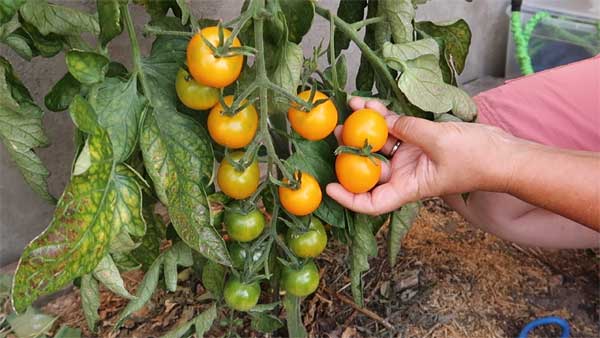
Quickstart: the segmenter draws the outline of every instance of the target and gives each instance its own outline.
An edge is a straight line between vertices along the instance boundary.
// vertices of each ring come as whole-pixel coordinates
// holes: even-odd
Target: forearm
[[[497,190],[506,192],[525,201],[556,213],[585,225],[600,232],[600,155],[589,152],[562,150],[524,141],[518,149],[514,149],[514,154],[511,160],[514,164],[499,185]]]

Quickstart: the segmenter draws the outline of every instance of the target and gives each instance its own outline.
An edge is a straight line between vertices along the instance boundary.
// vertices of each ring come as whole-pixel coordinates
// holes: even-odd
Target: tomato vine
[[[389,224],[389,261],[394,266],[402,239],[419,210],[416,202],[388,215],[373,218],[346,210],[322,192],[322,186],[337,179],[350,191],[365,192],[378,183],[383,155],[375,153],[385,144],[387,128],[380,116],[373,124],[376,134],[358,130],[369,118],[349,123],[342,136],[347,144],[336,148],[332,132],[336,125],[349,121],[347,56],[342,53],[352,41],[360,50],[361,62],[354,95],[378,98],[397,113],[438,120],[473,120],[476,110],[470,98],[456,86],[456,77],[463,70],[470,42],[470,31],[464,19],[448,24],[415,21],[415,8],[425,0],[342,0],[336,14],[313,1],[245,0],[240,16],[228,22],[195,19],[185,0],[133,0],[145,8],[151,19],[142,32],[155,37],[149,56],[142,55],[129,0],[97,0],[97,15],[38,0],[8,0],[0,3],[0,41],[28,60],[36,56],[53,57],[64,48],[68,72],[54,86],[43,101],[51,111],[68,110],[76,129],[76,152],[70,183],[58,200],[55,215],[48,228],[25,248],[15,276],[12,297],[14,308],[21,313],[39,296],[57,291],[75,279],[81,280],[82,307],[91,331],[98,320],[99,295],[98,282],[130,302],[120,313],[116,328],[149,300],[162,279],[168,291],[176,291],[179,272],[186,270],[198,273],[214,304],[189,323],[170,333],[173,337],[189,334],[193,326],[200,336],[226,311],[229,335],[240,325],[235,311],[245,312],[259,332],[272,332],[282,327],[284,314],[290,336],[306,336],[301,317],[302,300],[319,288],[318,259],[328,242],[337,241],[350,245],[349,263],[354,301],[362,307],[362,274],[369,269],[368,259],[378,253],[374,234],[385,223]],[[47,200],[54,201],[47,188],[47,172],[34,150],[47,144],[41,124],[42,112],[5,58],[0,56],[0,139],[32,188]],[[207,85],[198,74],[188,53],[201,45],[212,61],[242,60],[242,69]],[[299,44],[312,25],[315,14],[329,21],[328,48],[315,47],[311,57],[305,57]],[[112,60],[107,44],[125,31],[130,41],[132,70]],[[120,272],[141,268],[146,272],[134,296],[125,289]],[[210,103],[193,104],[179,96],[180,83],[208,93]],[[96,46],[82,38],[81,31],[97,36]],[[155,212],[156,207],[166,208],[165,221]],[[209,27],[215,44],[201,32]],[[329,62],[323,70],[319,63],[321,56]],[[353,186],[362,179],[366,184]]]

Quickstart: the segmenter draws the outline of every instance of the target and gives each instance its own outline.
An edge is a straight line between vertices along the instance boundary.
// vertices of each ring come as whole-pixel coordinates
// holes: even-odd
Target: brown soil
[[[304,322],[311,335],[322,337],[499,337],[516,336],[526,323],[541,316],[558,315],[568,320],[572,329],[572,337],[600,337],[599,277],[598,250],[580,250],[546,251],[522,248],[470,227],[458,214],[449,210],[437,199],[426,202],[415,225],[405,239],[397,266],[391,269],[386,259],[385,237],[387,229],[383,228],[378,234],[380,245],[379,257],[370,260],[371,269],[364,275],[366,310],[357,308],[351,301],[348,272],[345,262],[349,253],[343,245],[332,243],[319,261],[322,268],[322,282],[319,290],[304,301]],[[103,337],[159,337],[175,325],[185,322],[207,307],[209,301],[203,298],[203,287],[192,278],[181,284],[176,293],[157,291],[149,305],[127,320],[120,331],[111,331],[116,318],[126,301],[103,289],[98,336]],[[81,328],[86,336],[90,335],[81,310],[79,293],[73,290],[52,301],[42,310],[60,316],[59,323]],[[531,337],[556,337],[560,332],[551,326],[535,330]],[[141,277],[140,273],[125,273],[125,280],[131,292]],[[237,332],[243,337],[259,336],[245,325]],[[226,329],[214,324],[209,336],[221,336]],[[276,333],[284,336],[285,330]]]

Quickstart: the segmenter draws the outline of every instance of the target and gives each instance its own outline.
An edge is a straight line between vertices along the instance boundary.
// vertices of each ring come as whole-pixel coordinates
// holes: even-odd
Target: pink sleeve
[[[548,145],[566,149],[594,151],[600,152],[600,56],[544,71],[508,82],[504,85],[482,93],[474,98],[479,110],[479,122],[497,126],[518,137]]]

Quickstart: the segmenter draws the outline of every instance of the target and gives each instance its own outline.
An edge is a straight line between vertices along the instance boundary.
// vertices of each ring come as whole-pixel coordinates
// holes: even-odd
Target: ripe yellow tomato
[[[216,26],[211,26],[203,29],[194,36],[189,43],[187,49],[187,62],[190,72],[196,81],[210,87],[221,88],[225,87],[236,81],[240,74],[243,66],[243,55],[236,55],[224,57],[216,57],[208,45],[203,41],[202,36],[214,46],[219,48],[219,28]],[[227,29],[223,29],[224,42],[231,35],[231,31]],[[232,47],[240,47],[241,43],[237,37],[232,42]]]
[[[232,116],[223,115],[223,108],[219,102],[210,111],[207,122],[210,135],[215,142],[228,148],[235,149],[247,146],[253,139],[256,133],[258,126],[258,115],[254,105],[249,105]],[[229,106],[234,102],[233,96],[226,96],[223,101]]]
[[[256,159],[242,172],[239,171],[224,158],[219,167],[217,173],[217,182],[220,188],[226,195],[235,199],[244,199],[250,197],[256,190],[259,184],[260,178],[260,172],[257,160]],[[234,152],[228,155],[234,161],[238,161],[243,157],[244,153],[242,152]]]
[[[301,111],[297,105],[292,105],[288,111],[288,119],[293,129],[301,136],[309,140],[315,141],[323,139],[329,135],[335,129],[338,119],[338,112],[333,102],[323,93],[316,91],[312,103],[321,100],[326,99],[327,101],[320,104],[315,107],[308,112]],[[307,102],[310,98],[311,90],[300,92],[297,97]]]
[[[343,187],[350,192],[357,194],[366,192],[372,189],[378,182],[381,174],[381,163],[379,159],[348,153],[342,153],[337,156],[335,163],[335,169],[338,180]]]
[[[284,208],[293,215],[302,216],[310,214],[318,208],[322,199],[322,193],[318,182],[313,176],[305,172],[301,172],[300,186],[296,189],[280,186],[278,190],[281,203]],[[288,179],[283,179],[284,183],[288,183]]]
[[[378,152],[384,145],[388,136],[388,130],[386,122],[382,115],[376,111],[371,109],[365,108],[356,111],[349,116],[344,123],[342,133],[342,142],[344,145],[361,148],[365,145],[365,139],[368,143],[372,147],[371,152]]]
[[[219,89],[207,86],[206,86],[195,81],[185,69],[180,68],[176,77],[176,91],[179,98],[183,104],[189,108],[197,110],[205,110],[214,106],[219,101]]]

